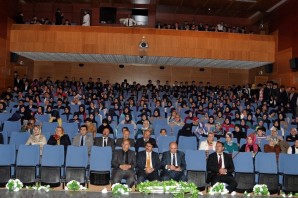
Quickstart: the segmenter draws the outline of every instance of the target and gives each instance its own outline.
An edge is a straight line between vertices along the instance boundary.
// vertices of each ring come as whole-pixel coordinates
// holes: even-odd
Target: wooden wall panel
[[[189,81],[189,83],[194,80],[198,83],[202,81],[205,85],[208,81],[213,85],[222,85],[227,86],[235,84],[238,85],[243,85],[249,82],[249,70],[207,68],[203,71],[196,67],[185,67],[165,66],[165,70],[161,70],[159,66],[143,66],[127,65],[122,69],[117,65],[108,64],[88,63],[84,64],[84,67],[79,67],[78,63],[55,62],[35,61],[32,76],[28,76],[33,79],[41,77],[45,78],[49,75],[53,80],[62,79],[67,75],[70,79],[75,78],[77,81],[81,76],[85,82],[91,77],[95,80],[100,77],[102,82],[108,80],[113,83],[118,82],[122,82],[125,78],[131,83],[135,81],[142,84],[147,84],[149,79],[150,80],[155,83],[159,79],[163,85],[168,80],[172,85],[175,81],[182,82]]]
[[[164,30],[143,28],[97,27],[88,27],[44,26],[19,25],[14,25],[11,34],[11,51],[53,52],[74,53],[114,54],[118,54],[139,55],[139,51],[138,44],[144,35],[150,46],[147,51],[147,56],[164,56],[185,57],[208,58],[232,60],[240,60],[263,61],[274,62],[275,54],[275,42],[273,36],[257,35],[246,35],[227,33],[205,32],[180,31],[170,30]]]

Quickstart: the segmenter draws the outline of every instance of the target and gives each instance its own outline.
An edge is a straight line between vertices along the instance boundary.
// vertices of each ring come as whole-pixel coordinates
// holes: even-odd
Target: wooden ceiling
[[[266,12],[270,11],[271,8],[286,1],[287,0],[19,0],[22,2],[43,2],[66,3],[89,3],[93,5],[108,4],[112,6],[115,5],[119,6],[120,5],[127,7],[131,6],[136,8],[138,4],[146,4],[155,5],[158,13],[164,13],[185,14],[198,15],[219,16],[228,17],[247,18],[251,18],[255,15]]]

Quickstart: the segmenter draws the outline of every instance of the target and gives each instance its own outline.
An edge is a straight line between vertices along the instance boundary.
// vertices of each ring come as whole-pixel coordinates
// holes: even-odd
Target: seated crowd
[[[297,132],[298,120],[296,116],[297,98],[296,88],[278,87],[277,83],[269,82],[265,85],[251,86],[233,86],[226,88],[217,86],[213,87],[208,83],[205,87],[201,82],[197,86],[194,80],[191,84],[176,81],[172,87],[168,81],[162,86],[158,80],[154,86],[150,79],[147,85],[130,84],[125,80],[121,83],[112,84],[108,81],[102,83],[99,78],[94,82],[91,77],[86,84],[82,79],[78,81],[69,81],[67,77],[61,81],[52,82],[50,78],[31,81],[27,79],[18,79],[17,75],[14,89],[9,88],[1,94],[0,113],[11,113],[10,121],[20,121],[22,126],[20,130],[31,134],[26,144],[30,145],[39,144],[42,153],[43,144],[64,145],[66,151],[68,145],[81,146],[87,146],[90,152],[92,146],[104,147],[109,146],[113,149],[112,165],[112,183],[119,183],[124,177],[130,187],[146,180],[187,180],[184,172],[186,165],[184,153],[178,149],[181,136],[196,136],[197,144],[195,148],[206,151],[207,158],[208,180],[213,184],[219,181],[229,183],[229,192],[233,191],[237,184],[231,174],[234,170],[233,161],[230,154],[234,152],[251,152],[254,157],[259,152],[275,152],[278,161],[278,153],[298,154],[298,136]],[[170,143],[168,151],[162,153],[161,157],[153,150],[159,147],[159,140],[160,136],[174,136],[177,141]],[[37,119],[39,115],[48,115],[48,122],[57,122],[57,129],[47,137],[43,133],[43,122]],[[78,130],[73,138],[69,137],[69,131],[64,131],[63,122],[77,123]],[[3,144],[3,136],[0,132],[0,143]],[[162,170],[160,175],[158,169]]]

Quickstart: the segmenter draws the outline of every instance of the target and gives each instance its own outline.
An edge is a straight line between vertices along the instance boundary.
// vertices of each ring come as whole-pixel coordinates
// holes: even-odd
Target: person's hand
[[[221,168],[220,170],[219,168],[219,173],[222,174],[227,174],[227,169]]]
[[[155,170],[152,168],[146,168],[145,171],[148,175],[149,174],[153,172]]]

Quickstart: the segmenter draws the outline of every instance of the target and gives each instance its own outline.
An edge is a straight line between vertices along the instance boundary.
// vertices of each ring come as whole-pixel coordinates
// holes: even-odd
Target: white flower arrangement
[[[113,184],[111,188],[112,188],[112,194],[115,195],[128,195],[131,190],[131,188],[130,188],[125,184],[116,183],[114,184]]]
[[[214,184],[210,189],[209,194],[212,195],[219,195],[217,194],[224,195],[229,193],[229,192],[226,188],[225,184],[223,183],[218,182]]]
[[[8,191],[12,191],[16,192],[20,190],[23,186],[23,184],[19,179],[15,179],[14,181],[14,179],[10,179],[6,185],[6,189],[10,190]]]
[[[41,185],[36,185],[32,186],[26,186],[26,189],[33,190],[41,191],[48,192],[50,191],[50,185],[43,186]]]
[[[76,191],[83,190],[87,190],[87,188],[81,185],[80,184],[79,182],[75,180],[71,180],[70,183],[69,181],[65,187],[65,190],[68,191]]]
[[[270,193],[268,189],[267,185],[263,184],[256,184],[253,188],[254,195],[263,195],[261,196],[268,195],[266,196],[270,195]]]

